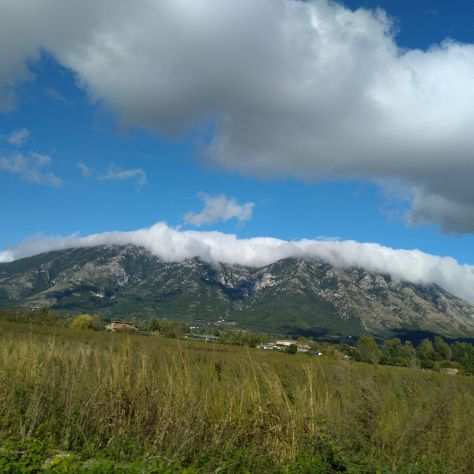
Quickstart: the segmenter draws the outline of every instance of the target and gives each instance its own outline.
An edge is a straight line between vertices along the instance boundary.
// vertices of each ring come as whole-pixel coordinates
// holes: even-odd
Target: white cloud
[[[77,163],[77,167],[83,177],[89,178],[94,176],[97,181],[121,181],[134,180],[140,186],[147,184],[147,176],[145,171],[140,168],[126,169],[120,168],[112,164],[104,174],[97,174],[95,170],[82,161]]]
[[[94,172],[95,171],[83,162],[82,161],[77,163],[77,166],[80,171],[80,172],[83,177],[89,177],[93,175]]]
[[[30,135],[30,131],[25,128],[21,128],[23,129],[16,130],[11,133],[7,138],[6,140],[9,144],[17,146],[21,146],[22,145],[29,139]]]
[[[104,175],[98,178],[99,180],[108,181],[116,181],[135,180],[139,186],[147,185],[147,176],[144,170],[140,168],[130,169],[123,169],[112,165]]]
[[[0,252],[0,263],[6,263],[10,262],[14,260],[13,255],[11,252],[7,251],[2,251],[4,252]]]
[[[224,195],[211,196],[205,193],[200,193],[199,196],[204,203],[204,207],[202,211],[198,213],[187,213],[184,217],[185,223],[200,226],[220,222],[224,222],[233,219],[243,222],[250,220],[252,216],[255,204],[251,202],[240,204],[235,200]]]
[[[371,243],[360,243],[352,241],[330,241],[310,240],[286,241],[267,237],[240,239],[234,235],[217,232],[181,231],[173,229],[161,222],[151,227],[130,232],[112,232],[81,237],[77,236],[32,239],[18,246],[0,252],[0,261],[9,261],[47,251],[78,247],[90,247],[109,244],[131,244],[144,247],[157,256],[167,261],[181,261],[188,258],[197,257],[212,263],[240,264],[257,267],[266,265],[284,258],[292,257],[303,258],[318,258],[340,268],[360,267],[367,270],[391,275],[393,278],[418,284],[436,284],[458,296],[474,303],[474,266],[460,264],[454,258],[434,256],[417,250],[398,250]]]
[[[167,133],[179,133],[202,126],[207,134],[211,124],[216,133],[204,153],[208,160],[225,168],[265,177],[283,176],[301,179],[354,178],[370,180],[395,179],[403,181],[413,197],[412,222],[436,222],[449,231],[474,232],[474,217],[464,210],[474,208],[473,163],[474,135],[471,131],[474,120],[474,45],[447,41],[424,50],[398,48],[389,20],[383,12],[360,9],[353,11],[327,0],[148,0],[141,2],[106,0],[98,2],[64,2],[60,0],[18,0],[2,4],[0,23],[0,43],[10,47],[0,49],[0,107],[11,106],[14,81],[28,80],[27,60],[35,60],[42,48],[55,56],[60,63],[74,71],[93,100],[101,101],[119,114],[125,124]]]
[[[0,156],[0,172],[4,172],[18,176],[24,180],[31,183],[55,187],[60,187],[62,184],[62,179],[47,169],[51,166],[52,160],[49,156],[37,153],[33,153],[29,155],[17,154],[9,156]]]

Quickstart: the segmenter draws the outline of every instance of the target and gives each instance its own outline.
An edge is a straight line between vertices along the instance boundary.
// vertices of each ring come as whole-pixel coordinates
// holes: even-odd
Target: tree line
[[[367,363],[437,370],[444,368],[457,368],[468,374],[474,374],[474,346],[466,342],[454,342],[450,343],[441,336],[436,336],[432,339],[425,338],[415,347],[411,341],[402,342],[399,338],[386,339],[380,345],[371,335],[365,335],[360,338],[354,351],[354,358],[359,361]]]

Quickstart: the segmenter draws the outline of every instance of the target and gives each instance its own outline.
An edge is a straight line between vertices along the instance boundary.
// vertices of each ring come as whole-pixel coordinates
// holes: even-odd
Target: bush
[[[82,314],[73,318],[70,324],[70,328],[78,330],[98,330],[101,326],[99,318],[95,316],[87,314]]]
[[[148,329],[153,332],[156,332],[166,337],[173,338],[180,338],[184,336],[187,332],[187,326],[183,323],[178,321],[164,320],[153,320],[150,324]]]
[[[298,348],[296,344],[291,344],[287,349],[287,353],[292,354],[296,354],[298,352]]]

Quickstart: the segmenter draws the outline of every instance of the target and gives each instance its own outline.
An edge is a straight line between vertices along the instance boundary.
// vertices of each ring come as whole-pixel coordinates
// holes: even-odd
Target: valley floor
[[[72,473],[76,472],[99,473],[333,473],[474,473],[474,377],[451,377],[422,370],[386,367],[227,346],[152,337],[118,335],[2,322],[0,330],[0,473]]]

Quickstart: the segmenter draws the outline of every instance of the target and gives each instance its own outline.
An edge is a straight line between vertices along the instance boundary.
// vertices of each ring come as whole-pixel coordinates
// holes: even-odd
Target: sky
[[[19,249],[24,241],[40,242],[51,237],[134,231],[162,222],[176,231],[217,231],[244,239],[267,237],[286,240],[353,241],[452,257],[462,264],[474,264],[474,33],[474,6],[472,1],[347,0],[343,2],[284,0],[113,0],[63,2],[59,0],[0,0],[0,251],[23,257]],[[31,246],[28,255],[44,248]]]

